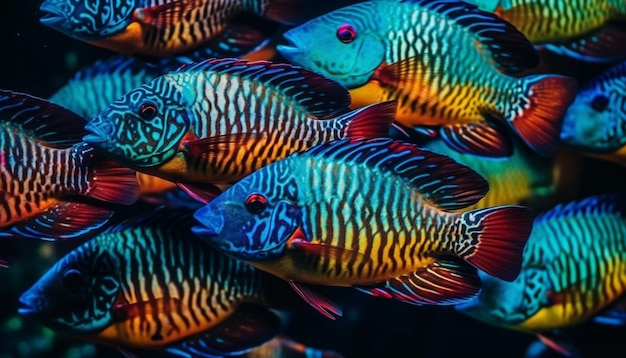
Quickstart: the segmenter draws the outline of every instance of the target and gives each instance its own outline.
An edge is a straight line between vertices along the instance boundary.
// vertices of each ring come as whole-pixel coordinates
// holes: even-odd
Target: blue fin
[[[440,207],[450,210],[460,209],[478,202],[487,192],[489,188],[488,182],[479,174],[472,169],[455,161],[447,156],[423,149],[414,144],[386,138],[347,138],[321,144],[306,151],[292,154],[292,156],[318,157],[333,160],[359,163],[381,172],[391,172],[407,180],[429,200]]]
[[[328,118],[346,111],[351,102],[349,91],[336,82],[321,75],[298,66],[285,63],[273,63],[269,61],[250,61],[242,59],[221,58],[217,59],[208,59],[198,63],[182,66],[176,71],[210,71],[222,74],[229,74],[235,76],[240,76],[275,88],[306,108],[312,115],[324,118]]]
[[[166,352],[185,357],[219,357],[243,354],[257,347],[270,340],[278,334],[281,324],[279,317],[268,308],[250,304],[242,304],[234,313],[216,326],[192,337],[188,338],[177,344],[168,346]]]
[[[539,64],[540,58],[534,46],[523,33],[518,30],[515,26],[492,13],[480,10],[477,6],[463,1],[445,0],[403,0],[406,2],[418,4],[426,9],[434,11],[453,20],[474,34],[493,59],[493,64],[502,72],[506,74],[515,74],[535,67]]]
[[[556,205],[550,210],[539,214],[535,219],[535,223],[545,222],[556,218],[571,217],[585,215],[617,215],[626,216],[626,192],[615,193],[609,193],[593,195],[582,199]]]
[[[626,41],[626,26],[617,22],[610,22],[599,28],[573,40],[565,42],[543,44],[539,46],[544,48],[549,51],[576,59],[582,61],[600,64],[607,64],[622,61],[626,58],[626,47],[623,45]]]
[[[44,142],[48,145],[58,148],[67,148],[82,141],[83,136],[89,134],[84,128],[86,120],[72,111],[41,98],[29,95],[29,94],[0,89],[0,123],[10,122],[30,133],[39,140]]]

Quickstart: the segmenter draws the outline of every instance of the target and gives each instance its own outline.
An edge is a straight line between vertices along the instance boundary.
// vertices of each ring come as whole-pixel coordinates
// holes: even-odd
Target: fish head
[[[88,1],[84,0],[46,0],[40,5],[40,10],[43,14],[39,21],[43,24],[76,39],[85,41],[102,39],[123,31],[132,21],[132,16],[133,12],[138,5],[138,0],[126,0],[121,3],[111,0]]]
[[[347,88],[352,88],[360,86],[366,83],[385,59],[387,45],[384,36],[380,36],[380,24],[384,19],[374,20],[380,15],[375,11],[374,2],[370,1],[345,7],[313,19],[301,25],[286,31],[283,35],[290,45],[277,45],[277,51],[289,61],[309,69],[335,81]]]
[[[593,153],[605,153],[614,151],[626,145],[626,111],[622,105],[624,98],[614,91],[609,91],[604,88],[594,86],[581,90],[568,108],[561,127],[560,139],[564,144],[583,151]]]
[[[130,166],[143,168],[161,165],[174,157],[179,149],[179,144],[190,129],[191,123],[185,99],[180,91],[170,86],[168,82],[157,79],[132,90],[111,104],[90,121],[84,128],[89,132],[82,140],[111,157]]]
[[[113,319],[113,309],[121,289],[118,266],[117,262],[109,252],[103,250],[99,250],[93,241],[89,241],[66,255],[54,265],[31,287],[21,295],[19,300],[21,305],[17,312],[24,316],[31,316],[36,320],[54,330],[81,335],[87,335],[100,330],[109,325]]]
[[[479,275],[483,285],[477,296],[455,306],[456,310],[477,320],[491,325],[511,328],[525,321],[539,310],[546,293],[547,287],[541,284],[544,277],[545,271],[526,268],[513,282],[505,281],[487,274],[479,269]]]
[[[195,212],[194,218],[201,224],[193,228],[193,232],[200,238],[224,253],[241,260],[253,262],[272,260],[283,256],[289,240],[297,233],[302,221],[303,209],[297,205],[297,187],[294,179],[287,179],[283,185],[269,176],[264,179],[262,173],[267,172],[267,166],[236,183],[210,202]]]

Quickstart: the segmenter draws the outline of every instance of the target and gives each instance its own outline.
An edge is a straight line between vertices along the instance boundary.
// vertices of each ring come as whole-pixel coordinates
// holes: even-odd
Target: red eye
[[[252,213],[257,214],[261,212],[265,209],[267,205],[267,201],[266,197],[260,194],[250,194],[246,199],[245,205],[248,211]]]
[[[156,115],[157,113],[157,109],[156,105],[152,102],[145,102],[141,104],[140,109],[140,116],[145,120],[149,120],[153,119]]]
[[[336,34],[338,39],[342,42],[345,43],[349,43],[353,41],[356,37],[356,30],[351,25],[345,24],[339,27]]]

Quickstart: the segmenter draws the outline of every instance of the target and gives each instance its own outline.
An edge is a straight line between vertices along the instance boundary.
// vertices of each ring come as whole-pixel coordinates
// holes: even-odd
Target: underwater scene
[[[0,14],[0,284],[0,357],[266,357],[605,357],[623,351],[626,328],[626,0],[337,0],[10,0]]]

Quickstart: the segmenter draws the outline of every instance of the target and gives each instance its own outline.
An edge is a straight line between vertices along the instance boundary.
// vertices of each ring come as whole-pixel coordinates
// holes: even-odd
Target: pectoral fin
[[[502,126],[484,121],[479,122],[465,123],[458,123],[441,127],[439,132],[442,139],[447,145],[458,152],[471,154],[479,156],[499,158],[510,157],[513,153],[513,143],[511,138]]]
[[[305,301],[319,312],[325,316],[329,318],[334,320],[336,316],[342,316],[342,309],[338,305],[327,298],[319,294],[305,284],[296,282],[289,280],[288,282],[291,286]]]

